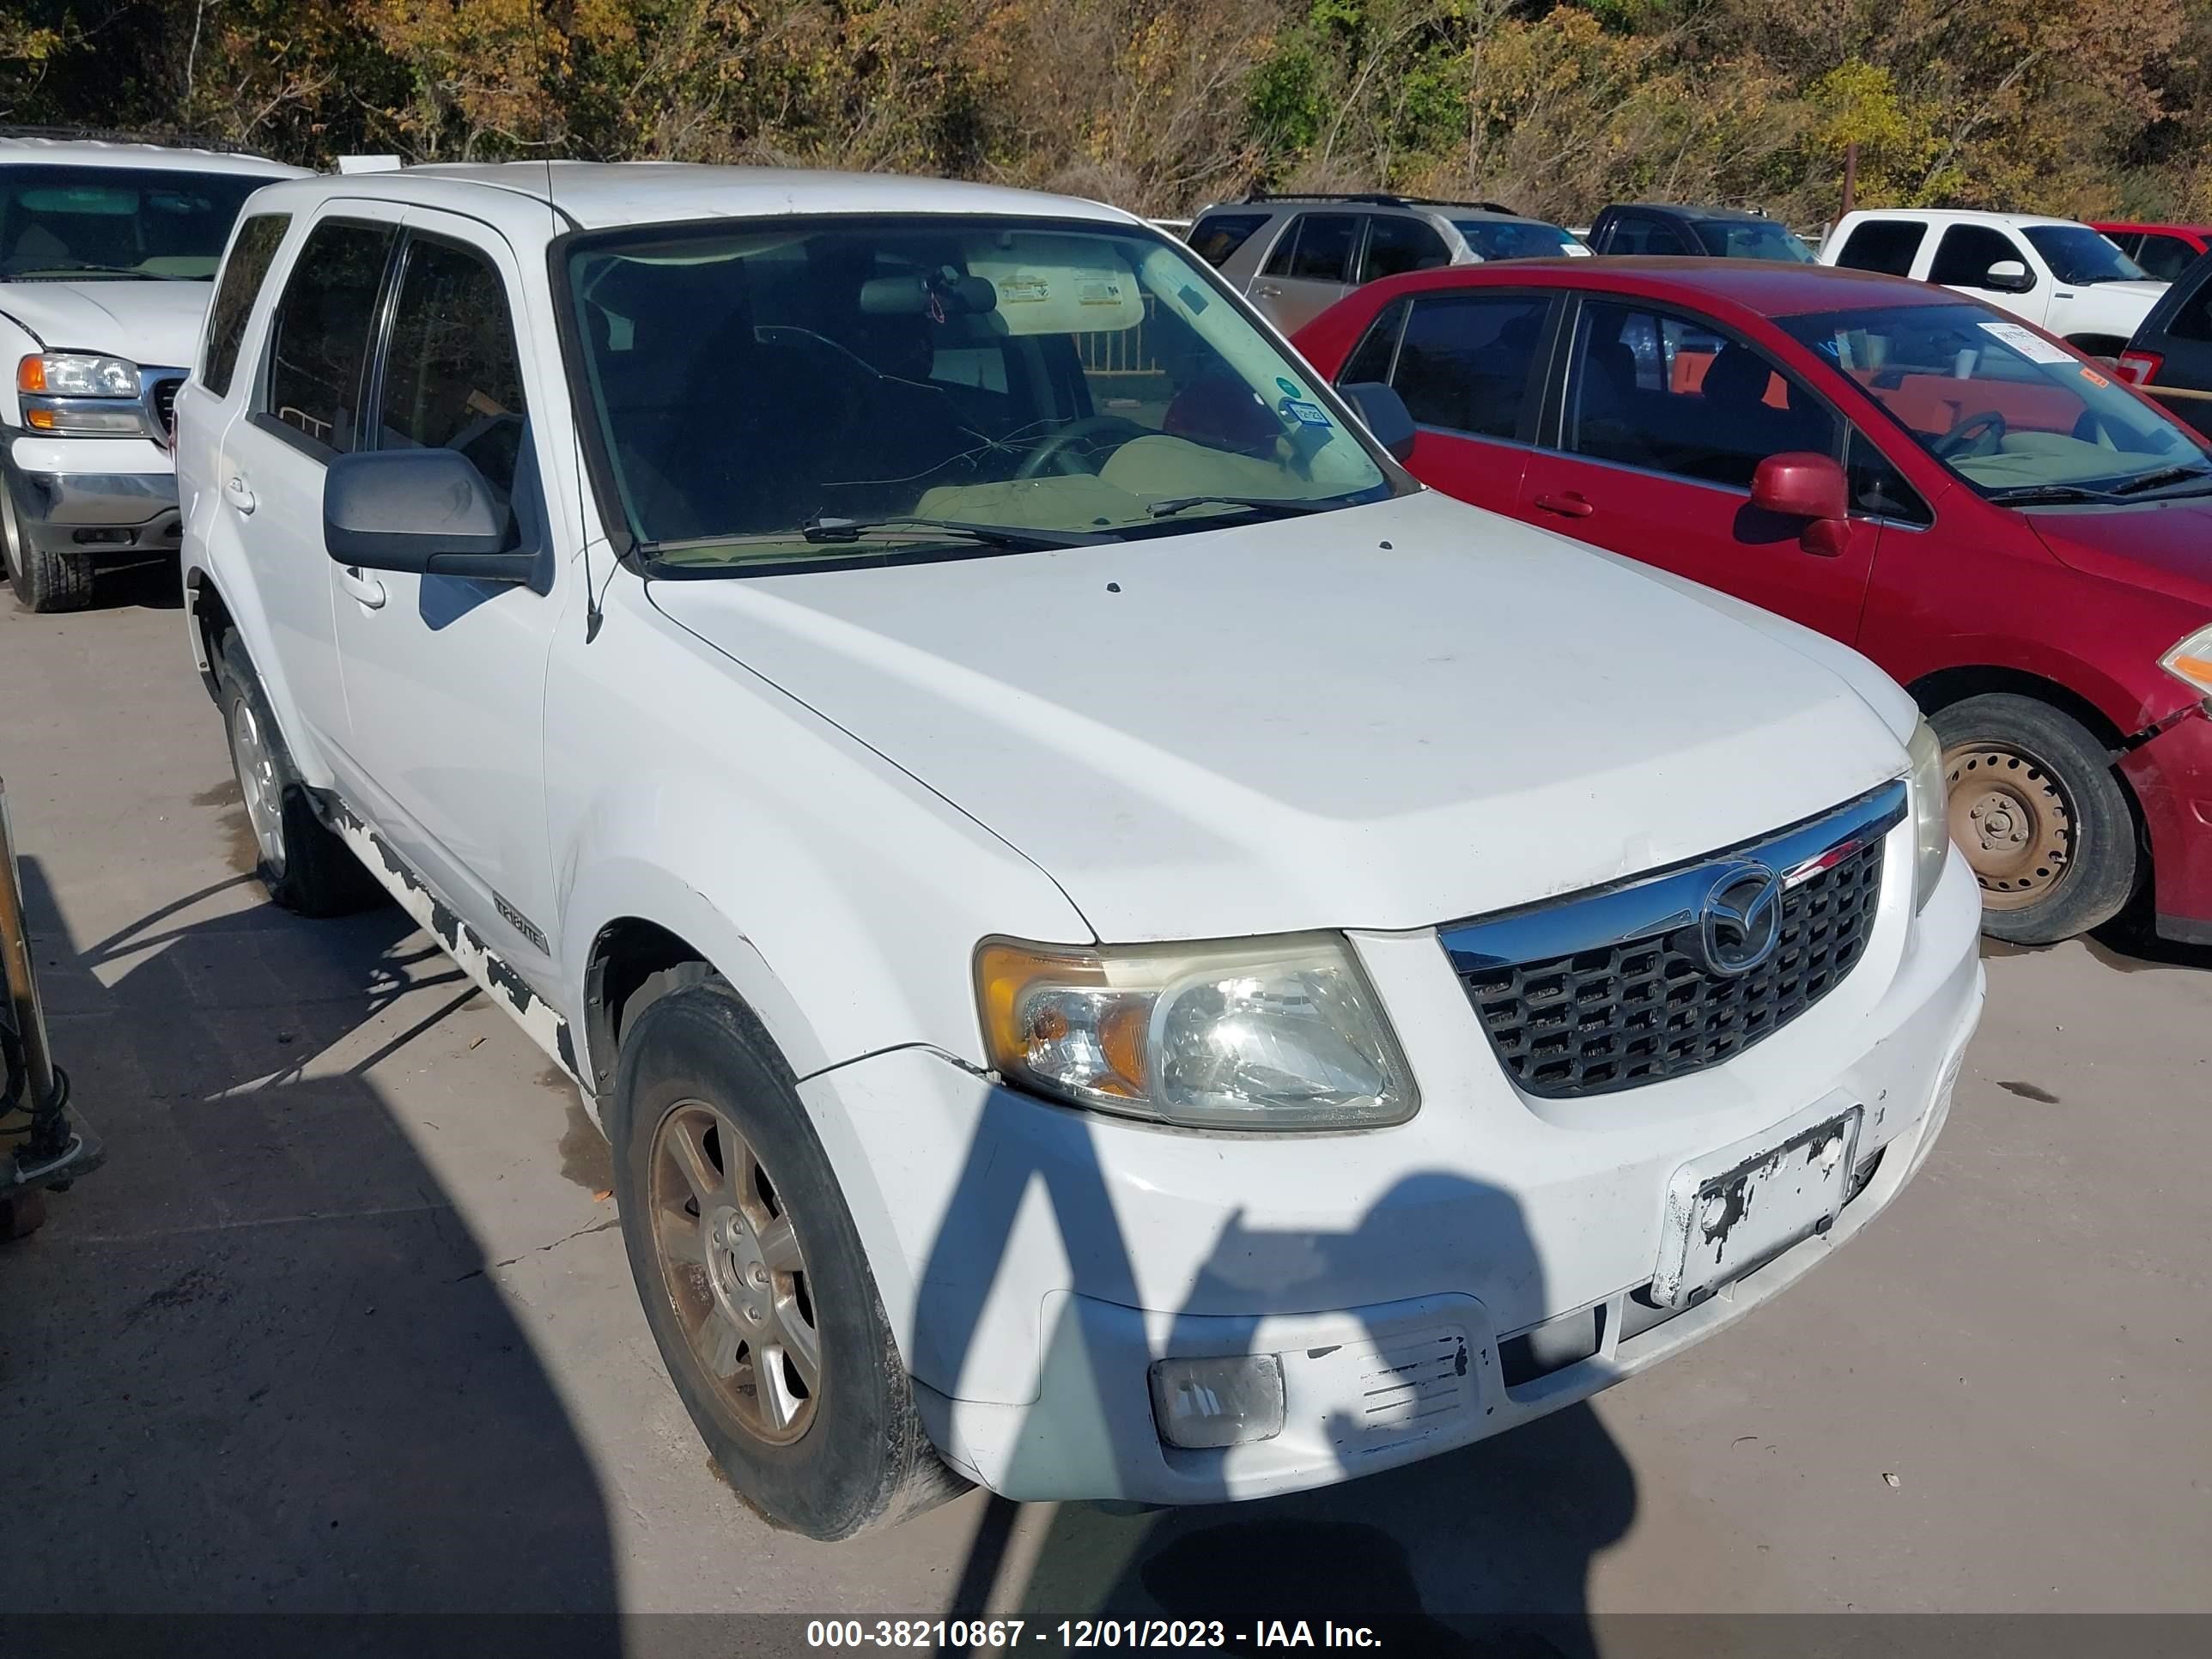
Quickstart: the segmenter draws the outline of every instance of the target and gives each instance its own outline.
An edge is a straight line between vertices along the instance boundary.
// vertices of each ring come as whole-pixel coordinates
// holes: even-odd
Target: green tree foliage
[[[2212,217],[2212,0],[0,0],[0,122],[115,127],[218,139],[312,164],[349,150],[392,150],[423,161],[573,155],[784,162],[958,174],[1079,191],[1159,213],[1255,186],[1374,188],[1501,198],[1573,222],[1607,201],[1641,196],[1754,204],[1802,223],[1833,214],[1847,148],[1857,147],[1861,201]]]

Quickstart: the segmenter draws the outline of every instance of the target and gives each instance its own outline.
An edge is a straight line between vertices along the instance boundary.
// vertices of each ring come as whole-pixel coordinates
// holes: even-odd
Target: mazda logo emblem
[[[1780,875],[1765,865],[1747,861],[1724,866],[1715,872],[1691,928],[1684,930],[1683,947],[1708,974],[1736,978],[1757,969],[1772,957],[1779,945],[1784,886]]]

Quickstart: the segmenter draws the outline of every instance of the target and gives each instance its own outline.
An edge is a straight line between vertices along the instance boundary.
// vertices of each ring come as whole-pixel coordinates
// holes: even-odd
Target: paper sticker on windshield
[[[1311,403],[1295,399],[1285,399],[1282,405],[1283,411],[1291,418],[1303,425],[1323,428],[1330,427],[1332,423],[1327,413],[1317,405]]]
[[[2069,364],[2075,361],[2070,353],[2043,338],[2024,325],[2008,322],[1982,322],[1978,325],[1982,330],[2034,362],[2047,364]]]

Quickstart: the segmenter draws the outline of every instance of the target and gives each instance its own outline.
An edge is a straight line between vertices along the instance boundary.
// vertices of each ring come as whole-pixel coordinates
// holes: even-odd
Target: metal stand
[[[0,1005],[0,1055],[5,1062],[5,1094],[0,1100],[0,1239],[33,1231],[44,1215],[43,1192],[65,1190],[76,1178],[98,1167],[105,1153],[96,1136],[70,1113],[68,1075],[52,1062],[27,931],[3,780],[0,781],[0,973],[4,975],[4,1005]]]

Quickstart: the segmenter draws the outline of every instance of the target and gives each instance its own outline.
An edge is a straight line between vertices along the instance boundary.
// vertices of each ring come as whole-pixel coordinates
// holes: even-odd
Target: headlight
[[[62,397],[139,398],[140,389],[137,366],[118,357],[70,353],[51,353],[23,356],[19,364],[17,387],[22,392]]]
[[[26,428],[34,432],[68,435],[154,436],[143,406],[138,366],[121,358],[77,353],[48,353],[24,356],[18,363],[17,380]]]
[[[2160,659],[2160,666],[2181,681],[2198,695],[2212,701],[2212,627],[2206,627],[2183,640]]]
[[[1941,741],[1924,718],[1917,722],[1907,746],[1911,763],[1910,790],[1915,825],[1915,878],[1914,898],[1916,914],[1925,907],[1942,877],[1949,852],[1948,787]]]
[[[1419,1097],[1378,1002],[1345,939],[1330,933],[1210,944],[1081,950],[988,940],[978,950],[975,973],[982,1024],[991,1062],[1009,1081],[1074,1105],[1196,1127],[1271,1130],[1343,1129],[1399,1123],[1413,1115]]]

